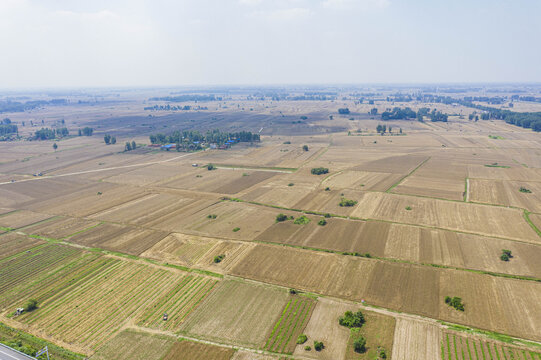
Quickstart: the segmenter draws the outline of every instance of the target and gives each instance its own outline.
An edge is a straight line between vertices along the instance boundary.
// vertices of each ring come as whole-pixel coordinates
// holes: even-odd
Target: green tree
[[[25,311],[30,312],[36,309],[37,309],[37,304],[38,304],[37,300],[33,299],[29,299],[25,305],[24,308]]]
[[[111,136],[109,134],[105,134],[104,137],[104,141],[106,145],[109,145],[111,142]]]
[[[359,336],[359,337],[355,339],[353,344],[354,348],[354,351],[358,353],[364,353],[366,350],[366,339],[364,336],[360,335]]]
[[[351,311],[346,311],[344,315],[339,318],[339,324],[346,327],[351,328],[359,328],[364,324],[365,320],[364,316],[361,311],[358,311],[354,313]]]
[[[56,151],[58,147],[57,143],[55,142],[53,145],[53,149]]]
[[[287,215],[286,215],[282,213],[281,213],[276,216],[276,222],[282,222],[288,220],[288,219]]]
[[[111,139],[111,144],[116,144],[116,137],[113,136]]]
[[[309,151],[309,149],[307,145],[303,145],[302,149],[303,147],[303,151]]]
[[[323,342],[319,341],[314,341],[314,348],[316,351],[320,351],[324,349],[324,346]]]
[[[131,144],[130,142],[126,142],[125,145],[125,151],[129,151],[133,150],[131,148]]]
[[[137,146],[136,142],[134,141],[133,140],[131,144],[132,150],[135,150]]]

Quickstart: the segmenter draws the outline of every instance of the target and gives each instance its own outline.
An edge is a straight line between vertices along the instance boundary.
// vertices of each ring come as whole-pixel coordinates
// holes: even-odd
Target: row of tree
[[[116,137],[114,136],[108,135],[110,134],[105,134],[104,136],[104,140],[106,144],[107,145],[112,144],[116,144]]]
[[[64,137],[69,135],[69,131],[68,129],[64,127],[64,128],[53,129],[47,128],[42,128],[39,130],[35,131],[33,139],[37,140],[45,140],[54,139],[58,137]]]
[[[233,133],[223,132],[217,129],[207,131],[204,135],[198,131],[176,131],[168,135],[161,133],[149,135],[150,140],[152,144],[161,144],[172,143],[181,144],[185,143],[192,144],[195,142],[201,143],[200,142],[214,143],[221,145],[230,140],[236,140],[240,142],[256,142],[260,141],[260,135],[252,132],[246,131],[237,132]]]

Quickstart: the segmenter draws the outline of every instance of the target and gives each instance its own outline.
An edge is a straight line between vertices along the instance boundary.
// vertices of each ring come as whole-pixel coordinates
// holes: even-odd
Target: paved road
[[[35,360],[35,358],[16,351],[2,344],[0,344],[0,360],[26,360],[31,359]]]

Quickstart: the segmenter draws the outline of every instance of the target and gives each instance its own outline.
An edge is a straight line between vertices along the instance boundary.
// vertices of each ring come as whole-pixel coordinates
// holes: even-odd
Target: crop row
[[[177,328],[183,321],[211,291],[217,283],[217,280],[196,276],[189,275],[182,279],[177,286],[156,301],[145,313],[138,324],[149,327],[165,329],[169,330]],[[168,320],[163,322],[163,313],[168,313]]]
[[[0,261],[0,293],[4,293],[8,291],[13,287],[24,282],[28,281],[34,277],[38,276],[42,271],[47,271],[54,267],[55,265],[80,252],[80,251],[74,248],[66,246],[52,244],[26,252],[20,253],[16,256]]]
[[[541,354],[511,346],[502,345],[502,344],[478,338],[458,336],[452,333],[445,333],[443,341],[442,352],[442,359],[445,360],[541,360]]]
[[[41,329],[51,336],[57,337],[67,342],[76,342],[84,346],[96,348],[109,338],[126,321],[131,318],[137,318],[149,305],[154,299],[160,298],[172,289],[173,285],[186,276],[166,269],[160,269],[150,266],[107,257],[102,257],[91,262],[71,274],[62,281],[58,281],[46,289],[40,295],[41,302],[38,309],[31,313],[21,316],[19,320]]]
[[[306,325],[315,302],[310,298],[303,296],[293,296],[286,305],[279,319],[275,325],[268,339],[263,347],[264,349],[275,352],[292,352],[296,338],[302,331]]]

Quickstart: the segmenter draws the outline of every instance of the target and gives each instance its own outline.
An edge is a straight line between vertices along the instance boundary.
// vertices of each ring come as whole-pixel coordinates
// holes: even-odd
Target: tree
[[[303,145],[302,149],[304,150],[302,151],[309,151],[308,145]]]
[[[53,149],[56,151],[58,147],[57,143],[55,142],[53,145]]]
[[[212,164],[208,164],[207,166],[207,170],[212,171],[210,170],[215,170],[216,168],[216,166]]]
[[[364,324],[365,320],[364,316],[361,311],[358,311],[354,313],[351,311],[346,311],[344,315],[339,318],[339,324],[346,327],[351,328],[359,328]]]
[[[366,350],[366,340],[364,336],[360,335],[359,336],[359,337],[355,339],[353,344],[354,348],[354,351],[358,353],[364,353]]]
[[[329,172],[328,168],[318,167],[320,168],[312,168],[311,170],[311,174],[317,175],[326,174]]]
[[[339,204],[340,207],[351,207],[357,204],[357,201],[349,199],[343,198],[341,198],[341,200]]]
[[[131,144],[132,150],[135,150],[137,146],[136,142],[134,141],[133,140]]]
[[[376,108],[372,108],[370,111],[370,115],[377,115],[378,113],[378,109]]]
[[[131,144],[130,142],[126,142],[125,145],[125,151],[129,151],[133,150],[131,148]]]
[[[111,136],[109,134],[105,134],[104,137],[104,141],[106,145],[109,145],[111,141]]]
[[[82,136],[82,132],[81,129],[78,129],[78,136]]]
[[[85,136],[92,136],[93,132],[93,128],[87,127],[86,127],[82,129],[82,134]]]
[[[298,344],[304,344],[307,340],[308,339],[306,335],[304,334],[300,334],[298,337],[297,341],[295,342]]]
[[[282,213],[281,213],[276,216],[276,222],[282,222],[288,220],[288,219],[287,215],[286,215]]]
[[[339,114],[349,114],[350,112],[351,111],[347,108],[339,108],[338,111]]]
[[[29,312],[34,310],[37,309],[37,304],[38,304],[37,300],[33,299],[29,299],[25,305],[24,308],[25,311]]]
[[[314,348],[316,351],[320,351],[324,349],[324,346],[323,342],[319,341],[314,341]]]
[[[111,139],[111,144],[116,144],[116,137],[113,136]]]

